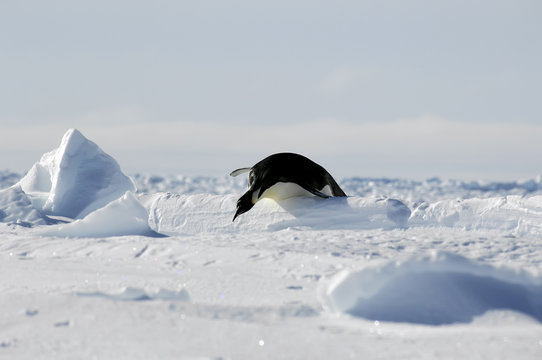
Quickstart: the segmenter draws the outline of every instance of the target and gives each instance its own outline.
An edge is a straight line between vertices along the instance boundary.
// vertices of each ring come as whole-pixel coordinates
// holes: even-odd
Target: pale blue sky
[[[461,178],[516,179],[542,174],[542,2],[536,1],[246,1],[4,1],[0,2],[0,167],[24,172],[45,152],[56,147],[67,128],[75,127],[115,157],[127,172],[164,172],[219,175],[253,163],[273,152],[296,151],[315,159],[339,178],[353,175],[422,178],[433,176]]]

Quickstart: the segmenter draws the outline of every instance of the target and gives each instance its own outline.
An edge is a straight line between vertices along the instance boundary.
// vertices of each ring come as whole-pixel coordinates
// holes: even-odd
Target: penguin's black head
[[[237,208],[236,212],[232,221],[233,221],[240,215],[250,210],[254,205],[253,201],[252,200],[252,192],[253,191],[249,190],[242,196],[241,196],[237,202]]]

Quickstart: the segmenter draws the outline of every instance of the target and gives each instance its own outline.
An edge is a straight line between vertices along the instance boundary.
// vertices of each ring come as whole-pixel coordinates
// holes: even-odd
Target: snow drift
[[[396,199],[352,196],[351,197],[322,199],[314,197],[300,197],[277,201],[266,199],[261,200],[248,212],[242,215],[232,223],[235,206],[238,196],[202,194],[186,195],[170,193],[158,193],[150,195],[142,195],[141,200],[149,212],[149,224],[152,229],[158,232],[171,235],[180,234],[194,234],[202,232],[261,231],[278,231],[289,228],[320,230],[352,230],[385,229],[415,227],[445,227],[473,231],[500,231],[515,236],[542,235],[542,196],[521,197],[516,195],[504,197],[444,200],[430,204],[422,203],[412,210],[402,201]]]
[[[461,200],[457,199],[451,200],[442,200],[431,204],[425,203],[419,205],[413,212],[409,222],[413,226],[438,226],[453,227],[468,230],[495,230],[507,232],[517,236],[530,235],[542,235],[542,195],[527,197],[515,195],[510,196],[481,199],[477,198]]]
[[[64,135],[59,148],[44,154],[41,158],[20,181],[20,187],[29,197],[35,208],[48,215],[61,216],[72,218],[82,218],[95,210],[120,197],[127,191],[136,192],[135,185],[131,179],[122,173],[119,165],[112,157],[105,153],[94,143],[86,138],[76,129],[70,129]]]
[[[476,263],[460,256],[447,253],[440,253],[433,256],[419,259],[414,258],[401,263],[387,263],[354,272],[345,271],[334,278],[327,289],[324,301],[332,311],[343,313],[372,320],[416,323],[436,325],[472,321],[474,317],[491,310],[509,310],[521,312],[542,322],[542,282],[540,278]]]
[[[106,237],[132,235],[157,236],[160,235],[151,230],[148,224],[148,215],[145,209],[131,192],[126,192],[123,196],[94,211],[82,219],[78,219],[70,223],[57,225],[38,232],[43,235],[70,237]]]
[[[345,198],[340,197],[324,199],[313,197],[298,197],[277,201],[266,199],[259,201],[251,210],[232,222],[237,196],[231,195],[227,196],[203,194],[197,195],[183,195],[166,193],[146,196],[142,199],[148,209],[150,227],[157,232],[170,235],[181,234],[195,234],[203,232],[262,231],[276,231],[292,227],[319,230],[393,228],[405,226],[411,213],[408,207],[398,200],[351,197]]]

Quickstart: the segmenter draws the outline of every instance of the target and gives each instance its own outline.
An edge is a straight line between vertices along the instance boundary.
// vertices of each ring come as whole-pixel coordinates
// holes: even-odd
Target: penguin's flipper
[[[326,194],[307,184],[298,184],[302,187],[309,192],[316,196],[323,198],[328,198],[332,196]]]
[[[250,171],[252,169],[250,168],[240,168],[235,170],[230,173],[230,176],[235,177],[239,175]]]

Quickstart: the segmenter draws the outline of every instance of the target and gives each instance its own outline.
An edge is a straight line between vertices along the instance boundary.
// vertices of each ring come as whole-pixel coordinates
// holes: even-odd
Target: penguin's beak
[[[250,210],[254,205],[254,204],[252,200],[252,193],[251,191],[247,191],[243,196],[241,196],[237,202],[237,209],[232,221],[236,221],[234,220],[240,215]]]

